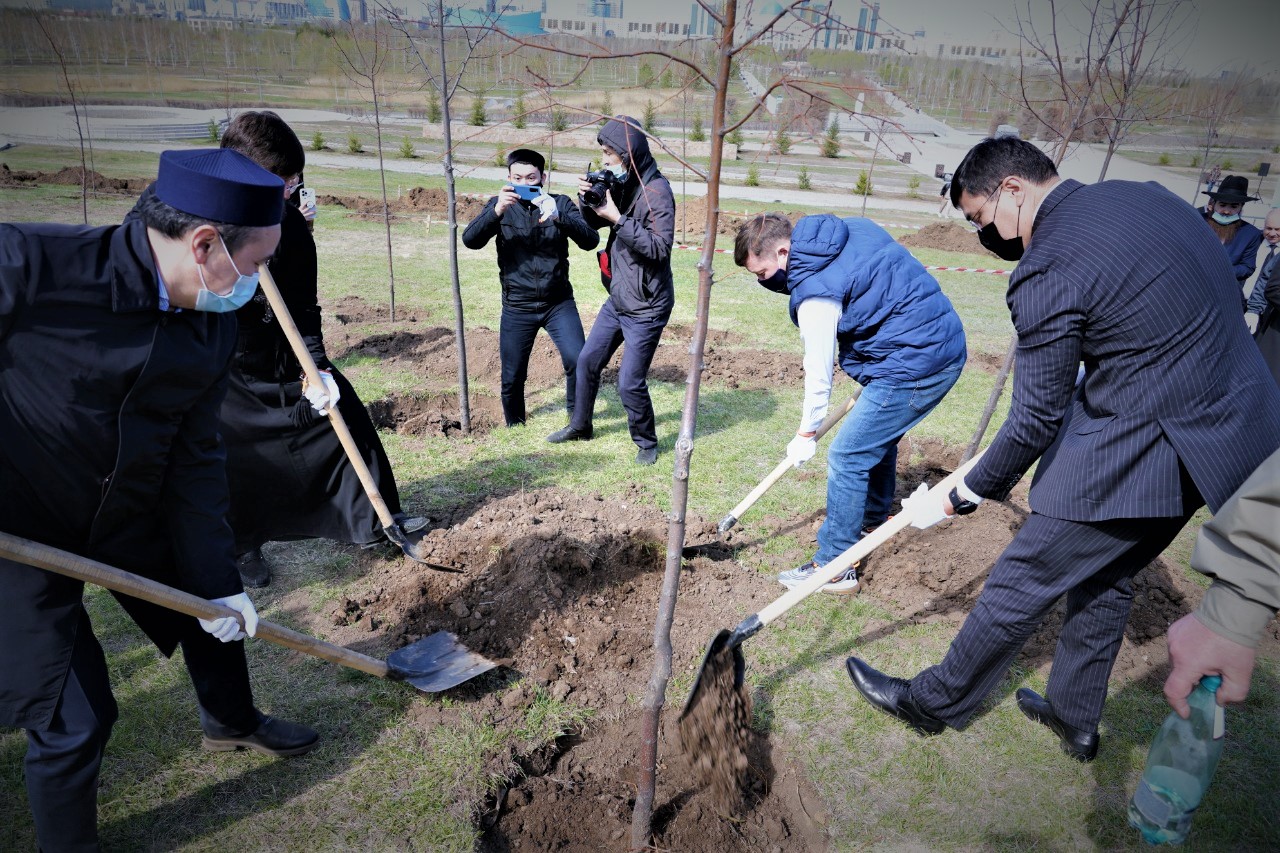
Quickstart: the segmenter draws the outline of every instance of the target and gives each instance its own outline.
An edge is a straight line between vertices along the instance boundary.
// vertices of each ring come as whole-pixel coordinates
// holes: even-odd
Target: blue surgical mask
[[[620,181],[625,180],[627,173],[626,167],[621,164],[613,165],[605,167],[610,172]]]
[[[195,310],[213,313],[233,312],[246,304],[253,298],[259,284],[259,274],[245,275],[239,271],[219,233],[219,239],[235,272],[239,275],[229,294],[223,295],[213,293],[207,286],[204,276],[202,263],[197,267],[202,285],[195,301]]]
[[[1226,215],[1215,212],[1212,215],[1212,219],[1217,223],[1221,225],[1229,225],[1241,219],[1240,214]]]

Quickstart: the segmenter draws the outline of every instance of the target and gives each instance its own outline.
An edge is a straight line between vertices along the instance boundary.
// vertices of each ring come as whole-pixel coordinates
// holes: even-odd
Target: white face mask
[[[605,168],[612,173],[618,180],[625,180],[627,173],[626,167],[620,163],[616,165],[608,166]]]
[[[1219,224],[1224,225],[1231,224],[1241,219],[1239,214],[1226,215],[1216,212],[1212,214],[1212,219]]]
[[[238,277],[229,294],[223,295],[213,293],[207,286],[203,271],[203,264],[197,265],[202,287],[195,300],[195,310],[213,313],[223,313],[235,311],[251,300],[258,286],[259,274],[245,275],[240,272],[219,233],[219,240],[232,266]]]

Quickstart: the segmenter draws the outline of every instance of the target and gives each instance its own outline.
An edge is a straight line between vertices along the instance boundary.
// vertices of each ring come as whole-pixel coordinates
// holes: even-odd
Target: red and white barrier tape
[[[925,270],[938,271],[949,271],[982,273],[1008,276],[1012,271],[1008,270],[943,266],[925,266]],[[673,247],[682,250],[696,251],[701,252],[703,247],[693,245],[677,244]],[[715,248],[713,252],[724,254],[732,254],[732,250],[721,248]]]

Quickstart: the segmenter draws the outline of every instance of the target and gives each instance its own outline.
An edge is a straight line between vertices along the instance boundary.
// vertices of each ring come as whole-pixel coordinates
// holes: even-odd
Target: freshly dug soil
[[[915,233],[906,234],[898,239],[899,243],[910,248],[926,248],[961,253],[983,255],[993,258],[997,257],[982,246],[973,229],[969,226],[953,222],[936,222],[925,226]]]
[[[741,807],[748,767],[747,749],[751,723],[751,699],[744,686],[735,685],[735,660],[731,649],[723,648],[708,658],[697,683],[690,708],[680,719],[680,740],[688,760],[710,792],[714,804],[727,816],[735,815]]]
[[[65,167],[55,172],[12,171],[6,164],[0,164],[0,186],[31,186],[42,184],[81,186],[87,173],[88,187],[96,192],[130,194],[138,194],[152,182],[147,179],[130,179],[108,178],[92,170],[86,172],[79,167]]]

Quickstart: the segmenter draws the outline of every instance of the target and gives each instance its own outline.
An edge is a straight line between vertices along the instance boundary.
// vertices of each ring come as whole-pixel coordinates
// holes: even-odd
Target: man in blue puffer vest
[[[790,589],[806,581],[817,568],[832,561],[888,517],[895,492],[897,445],[904,434],[927,416],[957,380],[967,357],[963,327],[952,305],[922,265],[880,227],[865,219],[822,215],[802,217],[794,227],[779,213],[758,214],[740,229],[735,240],[734,262],[750,271],[766,289],[790,296],[790,317],[799,327],[804,344],[805,396],[798,432],[787,447],[787,456],[797,468],[816,454],[815,432],[828,410],[834,361],[864,388],[829,448],[826,519],[818,531],[818,552],[801,566],[781,573],[778,580]],[[859,591],[856,566],[823,588],[833,593],[852,594]]]

